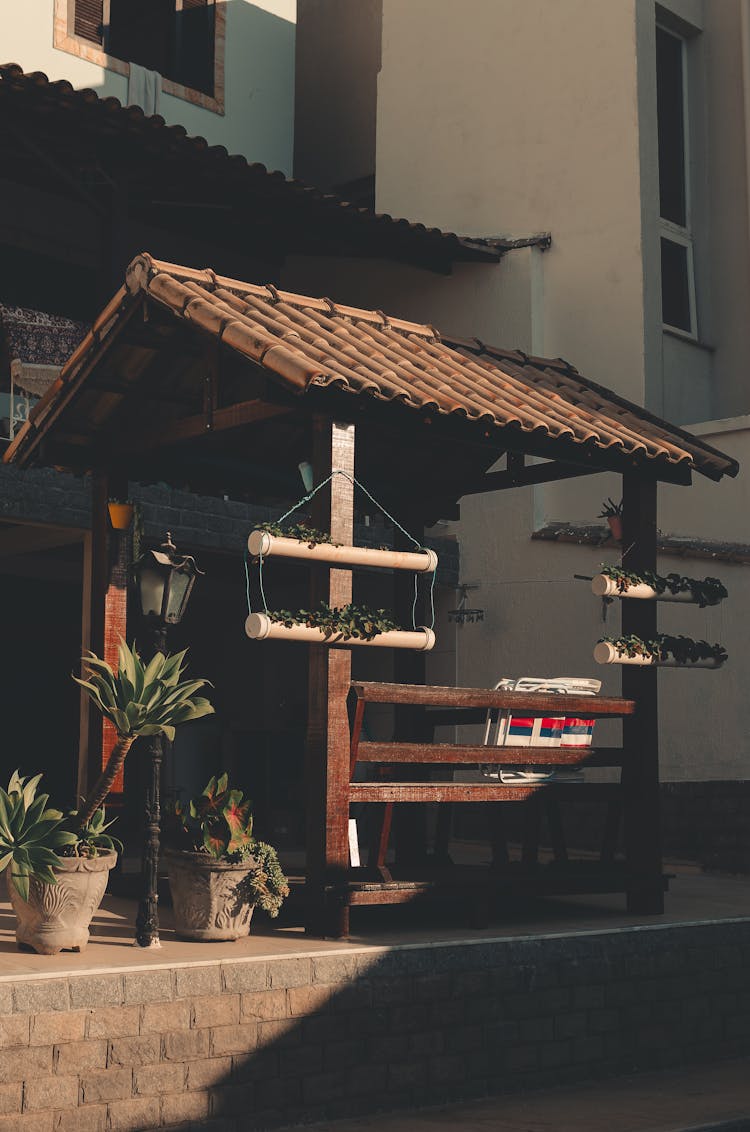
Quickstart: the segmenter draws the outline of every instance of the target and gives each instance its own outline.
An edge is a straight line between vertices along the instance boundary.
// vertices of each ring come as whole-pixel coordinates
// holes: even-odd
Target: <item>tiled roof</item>
[[[178,183],[187,186],[194,201],[197,177],[205,184],[218,184],[225,207],[233,192],[242,196],[246,223],[251,222],[253,211],[263,216],[282,212],[297,242],[327,242],[332,248],[338,245],[385,258],[404,258],[429,264],[433,260],[444,269],[453,261],[497,262],[516,242],[475,240],[367,208],[251,161],[218,145],[210,145],[202,136],[190,136],[182,125],[167,125],[160,115],[147,116],[138,106],[123,106],[115,97],[100,97],[93,89],[76,89],[66,80],[51,81],[43,72],[25,73],[17,63],[0,64],[0,120],[5,113],[12,126],[23,113],[28,131],[30,122],[37,120],[60,149],[57,159],[70,169],[71,154],[77,153],[85,136],[108,148],[116,141],[123,161],[126,155],[134,162],[150,167],[149,184],[159,183],[154,170],[171,164],[178,172]]]
[[[737,473],[737,463],[683,430],[664,422],[582,376],[565,361],[526,357],[522,352],[500,350],[473,340],[444,339],[435,328],[340,304],[217,276],[211,269],[201,271],[158,261],[143,253],[132,262],[127,271],[127,293],[115,298],[63,370],[57,394],[50,393],[35,411],[42,418],[75,379],[89,355],[133,301],[145,296],[275,375],[284,388],[300,394],[314,388],[330,388],[456,418],[496,435],[498,446],[509,433],[556,442],[564,453],[579,452],[596,466],[598,454],[604,467],[613,467],[613,457],[627,458],[627,465],[648,464],[657,477],[668,478],[668,468],[694,469],[716,479]],[[24,448],[22,434],[5,458]]]

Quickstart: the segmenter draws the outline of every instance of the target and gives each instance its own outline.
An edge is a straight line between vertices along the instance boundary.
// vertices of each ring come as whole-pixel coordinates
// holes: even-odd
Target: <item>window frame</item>
[[[664,320],[662,303],[662,325],[664,330],[691,341],[699,341],[698,328],[694,258],[694,240],[692,228],[692,188],[690,174],[690,116],[687,38],[662,23],[657,21],[656,28],[679,42],[681,51],[683,146],[682,174],[685,204],[685,226],[661,217],[660,201],[658,229],[660,256],[661,262],[661,240],[664,239],[687,248],[686,263],[690,330],[676,326]],[[658,107],[657,103],[657,129],[658,133]]]
[[[225,115],[225,71],[226,5],[224,0],[207,0],[215,9],[214,56],[214,96],[187,87],[162,75],[161,80],[162,93],[175,97],[221,116]],[[75,0],[54,0],[54,47],[118,74],[129,77],[131,64],[107,53],[103,46],[75,34]],[[109,19],[109,0],[103,0],[103,21],[106,27]],[[182,0],[176,0],[177,11],[182,9]]]

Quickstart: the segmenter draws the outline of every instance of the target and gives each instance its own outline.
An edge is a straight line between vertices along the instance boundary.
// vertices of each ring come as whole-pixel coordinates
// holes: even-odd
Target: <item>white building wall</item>
[[[221,115],[164,93],[161,97],[160,113],[169,124],[182,124],[190,135],[204,136],[211,145],[223,145],[230,151],[292,175],[294,109],[294,68],[296,0],[226,0],[225,113]],[[112,96],[127,104],[128,78],[53,47],[53,0],[27,0],[14,4],[6,0],[0,6],[0,38],[3,62],[17,62],[26,72],[43,71],[51,80],[66,79],[76,88],[92,88],[101,96]]]

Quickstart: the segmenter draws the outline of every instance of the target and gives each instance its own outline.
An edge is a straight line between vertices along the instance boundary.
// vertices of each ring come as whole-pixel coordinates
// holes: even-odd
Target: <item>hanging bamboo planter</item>
[[[430,651],[435,645],[435,634],[430,628],[422,627],[412,631],[404,630],[392,630],[381,632],[369,640],[359,637],[346,637],[340,631],[327,634],[323,629],[299,623],[288,626],[281,622],[273,621],[266,613],[251,613],[245,621],[246,636],[254,640],[279,640],[303,642],[309,644],[330,645],[363,646],[410,649],[416,651]]]
[[[613,664],[688,669],[719,669],[723,664],[725,659],[718,657],[708,657],[695,660],[679,661],[671,655],[662,660],[650,654],[643,654],[629,655],[624,651],[617,648],[609,642],[601,641],[596,644],[593,654],[595,661],[600,664]]]
[[[690,590],[681,591],[677,593],[671,593],[668,589],[659,594],[654,587],[645,583],[630,583],[622,590],[616,580],[603,574],[596,574],[592,580],[591,588],[594,595],[598,597],[629,599],[654,600],[669,602],[680,602],[695,603],[695,599]]]
[[[253,556],[289,558],[345,566],[373,567],[383,569],[401,569],[419,573],[433,572],[438,562],[437,554],[430,549],[414,552],[406,552],[341,545],[323,542],[313,544],[299,539],[273,535],[266,531],[256,530],[251,533],[248,539],[248,551]]]

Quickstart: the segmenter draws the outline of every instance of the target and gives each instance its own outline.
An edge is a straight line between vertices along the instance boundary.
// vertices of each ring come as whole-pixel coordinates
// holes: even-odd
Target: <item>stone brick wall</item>
[[[0,977],[0,1128],[18,1132],[132,1132],[149,1129],[197,1127],[232,1132],[349,1113],[408,1106],[747,1054],[750,1046],[750,920],[723,923],[588,932],[562,938],[502,940],[390,949],[349,949],[303,957],[232,961],[31,979]]]

